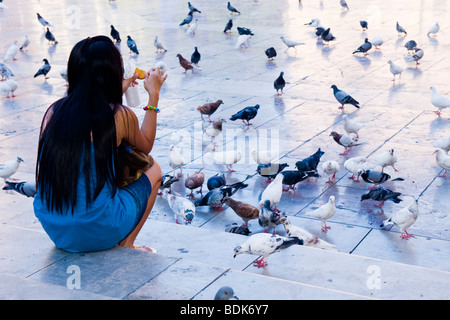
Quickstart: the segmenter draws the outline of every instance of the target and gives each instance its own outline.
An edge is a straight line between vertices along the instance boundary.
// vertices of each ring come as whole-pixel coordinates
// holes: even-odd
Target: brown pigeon
[[[194,72],[194,67],[193,63],[192,63],[184,58],[181,54],[177,54],[178,59],[179,57],[179,62],[182,68],[183,67],[185,70],[184,74],[185,73],[189,70],[193,70],[191,71]]]
[[[215,102],[213,102],[205,103],[204,105],[197,107],[197,109],[201,114],[202,121],[203,119],[203,115],[208,115],[209,122],[213,122],[210,119],[210,117],[218,108],[222,103],[223,105],[223,101],[219,99]]]
[[[191,190],[191,192],[188,196],[192,197],[194,196],[193,191],[195,189],[199,187],[200,187],[200,190],[196,192],[201,194],[202,190],[202,186],[204,182],[205,176],[203,171],[202,173],[203,168],[202,168],[185,179],[185,187]]]
[[[334,141],[345,148],[345,150],[342,154],[341,152],[340,155],[347,155],[350,151],[352,147],[365,143],[364,141],[357,141],[353,138],[349,136],[344,134],[340,134],[334,131],[329,134],[333,137]]]
[[[239,201],[235,200],[231,198],[227,198],[224,202],[228,205],[234,210],[236,214],[244,220],[244,222],[243,226],[248,226],[248,221],[254,219],[258,219],[259,215],[259,210],[255,207],[249,204]]]

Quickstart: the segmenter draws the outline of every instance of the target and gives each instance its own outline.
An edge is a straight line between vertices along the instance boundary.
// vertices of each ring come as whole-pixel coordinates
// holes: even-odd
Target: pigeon
[[[368,39],[369,38],[365,38],[365,42],[354,51],[353,54],[358,53],[363,53],[365,56],[369,54],[367,53],[372,47],[372,45]]]
[[[39,22],[44,28],[47,27],[53,27],[53,25],[52,25],[38,13],[37,12],[37,17]]]
[[[267,182],[271,182],[277,175],[279,173],[287,167],[290,166],[286,163],[280,163],[282,164],[276,163],[270,163],[266,164],[259,164],[257,167],[257,171],[260,176],[268,178]]]
[[[395,203],[399,203],[403,200],[399,198],[398,197],[402,194],[399,192],[395,192],[389,189],[387,189],[381,186],[371,190],[367,193],[362,195],[360,201],[363,201],[369,199],[370,199],[381,202],[375,206],[379,207],[383,206],[385,201],[389,200],[394,202]]]
[[[415,48],[414,51],[416,51],[412,54],[404,56],[404,60],[407,62],[416,62],[416,66],[420,64],[418,61],[423,58],[424,52],[423,50],[419,48]]]
[[[239,225],[235,222],[231,224],[226,226],[225,231],[226,232],[248,236],[251,232],[248,227],[249,226]]]
[[[30,41],[28,37],[28,35],[25,35],[21,42],[19,46],[19,50],[23,50],[27,48],[30,43]]]
[[[285,86],[286,83],[283,77],[284,76],[284,72],[282,71],[278,77],[274,82],[274,88],[276,89],[277,95],[281,95],[283,94],[283,90]],[[281,91],[281,93],[278,92]]]
[[[442,149],[443,149],[447,154],[450,149],[450,136],[448,136],[434,141],[433,144],[434,147]]]
[[[236,43],[234,47],[236,49],[242,48],[243,47],[247,48],[248,46],[248,40],[252,37],[249,35],[240,35],[237,39]]]
[[[168,68],[166,64],[162,61],[158,61],[155,65],[155,68],[159,68],[164,75],[167,72]]]
[[[5,81],[3,80],[8,79],[14,76],[14,75],[7,65],[3,63],[0,63],[0,71],[1,81]]]
[[[331,179],[335,179],[336,171],[337,173],[340,169],[340,165],[337,161],[333,160],[327,160],[322,163],[322,170],[328,175],[328,179],[327,183],[333,183]]]
[[[390,60],[388,62],[390,65],[390,71],[393,75],[393,80],[391,81],[395,81],[395,76],[398,75],[399,75],[399,80],[401,77],[401,75],[404,70],[404,68],[396,64]]]
[[[333,92],[334,96],[339,103],[341,103],[341,107],[339,107],[339,109],[343,109],[345,104],[350,104],[357,108],[360,108],[359,103],[359,102],[355,100],[355,99],[345,92],[339,89],[338,89],[336,85],[332,85],[331,87],[333,90]]]
[[[434,151],[433,154],[436,154],[436,162],[440,167],[444,169],[444,173],[440,175],[437,176],[440,177],[446,177],[447,170],[450,170],[450,156],[445,153],[442,149],[438,149]]]
[[[319,38],[321,38],[322,33],[326,30],[325,29],[324,27],[317,27],[315,31],[315,35]]]
[[[51,69],[51,65],[49,63],[47,59],[43,59],[44,64],[37,72],[34,76],[34,78],[35,78],[41,75],[44,75],[44,78],[47,79],[48,79],[47,75]]]
[[[135,54],[139,55],[139,52],[137,48],[136,42],[128,35],[127,38],[127,45],[131,52],[135,53]]]
[[[178,194],[169,194],[166,190],[163,194],[163,198],[166,198],[167,201],[174,214],[176,224],[180,224],[178,219],[182,219],[186,225],[191,223],[195,216],[196,208],[193,202],[189,200]]]
[[[305,43],[303,43],[287,39],[283,36],[280,36],[280,38],[287,47],[286,52],[289,48],[293,48],[296,49],[296,46],[301,45],[305,45]]]
[[[261,105],[257,104],[254,106],[250,106],[246,107],[230,117],[231,122],[239,119],[243,121],[247,126],[252,125],[249,121],[256,117],[257,114],[260,107],[260,106]]]
[[[323,152],[319,147],[318,149],[315,153],[304,159],[296,162],[295,167],[300,171],[312,171],[317,172],[317,167],[319,163],[321,158],[324,154],[326,152]]]
[[[342,116],[343,120],[343,127],[347,134],[354,134],[356,135],[355,140],[358,140],[359,138],[359,130],[364,127],[364,124],[351,119],[346,115],[344,115]]]
[[[320,33],[320,36],[323,41],[328,44],[330,41],[334,41],[336,39],[332,34],[330,31],[330,28],[326,28],[328,29],[322,30],[324,31]]]
[[[273,60],[277,55],[277,53],[275,49],[276,48],[271,47],[267,49],[266,48],[265,53],[266,55],[269,60]]]
[[[187,34],[191,35],[195,35],[195,32],[198,26],[198,19],[195,19],[191,24],[190,22],[188,29],[186,31]]]
[[[200,11],[189,2],[188,3],[188,7],[190,11],[190,12],[195,13],[193,12],[201,13],[201,11]]]
[[[276,233],[276,227],[281,224],[282,224],[286,217],[285,212],[281,213],[277,211],[273,211],[271,208],[270,204],[270,200],[266,200],[261,208],[259,212],[258,218],[258,222],[261,227],[265,228],[265,233],[270,228],[272,228],[273,232],[272,233],[274,236]]]
[[[162,51],[165,52],[167,52],[167,50],[159,39],[158,36],[155,36],[154,45],[156,49],[156,52],[159,53]]]
[[[438,33],[440,29],[439,23],[437,21],[429,30],[427,34],[427,36],[430,36],[430,34],[436,36],[437,32]]]
[[[35,183],[25,182],[19,182],[5,181],[5,186],[1,189],[6,190],[13,190],[27,197],[34,197],[37,192],[36,189],[36,185]]]
[[[366,21],[360,21],[360,26],[362,27],[363,31],[366,31],[368,28],[368,22]]]
[[[112,24],[111,27],[110,25],[111,29],[110,34],[114,41],[117,43],[117,42],[121,42],[120,34],[119,33]]]
[[[377,167],[377,164],[373,163],[369,161],[364,156],[360,156],[358,157],[354,157],[349,159],[344,162],[344,168],[353,175],[347,178],[350,179],[354,181],[355,182],[360,182],[359,177],[362,169],[363,170],[369,170],[373,169]]]
[[[391,180],[391,176],[390,175],[383,172],[367,169],[369,170],[361,170],[360,175],[363,180],[368,183],[372,183],[375,185],[369,189],[375,189],[377,185],[385,182],[389,180],[392,181],[404,181],[404,179],[399,177]]]
[[[234,195],[238,191],[247,187],[249,185],[244,182],[251,176],[247,176],[246,180],[229,185],[225,185],[218,188],[213,189],[210,191],[203,197],[195,202],[195,206],[209,206],[215,209],[222,208],[223,203],[225,203],[226,199]]]
[[[47,30],[45,34],[45,38],[49,41],[49,43],[54,45],[58,43],[55,38],[53,34],[50,31],[48,27]]]
[[[431,97],[431,103],[439,110],[433,111],[438,115],[440,115],[443,109],[448,108],[450,107],[450,99],[442,95],[437,92],[435,86],[431,86],[430,88],[432,92]]]
[[[259,209],[247,203],[240,201],[235,200],[231,198],[227,198],[224,203],[231,207],[236,214],[241,218],[242,218],[244,222],[243,226],[248,226],[248,222],[249,220],[258,219],[259,217]]]
[[[180,169],[180,171],[178,175],[178,177],[182,177],[182,168],[185,162],[183,157],[180,153],[177,147],[173,145],[172,144],[169,148],[170,152],[169,153],[169,164],[172,169],[173,169],[173,176],[175,176],[175,173],[176,169]]]
[[[309,177],[318,177],[318,173],[311,171],[307,172],[296,170],[285,170],[287,171],[283,171],[279,174],[283,175],[282,185],[286,185],[289,187],[286,189],[281,189],[284,191],[289,191],[290,189],[294,190],[297,183],[302,181],[308,178]]]
[[[375,46],[376,49],[380,49],[379,48],[384,42],[384,41],[381,36],[377,36],[375,37],[370,39],[369,42],[374,46]]]
[[[7,62],[9,60],[17,60],[15,57],[17,54],[19,50],[19,46],[17,44],[17,40],[13,40],[15,41],[10,45],[5,53],[3,60],[5,62]]]
[[[224,119],[220,119],[211,123],[208,127],[204,129],[204,133],[209,136],[210,136],[212,141],[213,141],[214,146],[217,147],[217,143],[214,141],[215,137],[219,135],[222,131],[223,123],[224,122],[226,121]]]
[[[5,162],[1,164],[0,165],[0,177],[4,179],[5,183],[8,178],[15,174],[19,167],[20,163],[25,161],[20,157],[18,156],[16,159]]]
[[[398,22],[396,24],[396,29],[400,37],[401,32],[402,34],[403,32],[406,36],[407,33],[405,29],[401,26],[400,26]]]
[[[398,155],[394,154],[394,149],[390,149],[386,151],[385,151],[377,156],[376,158],[376,162],[381,166],[383,172],[385,167],[390,166],[394,169],[395,172],[399,171],[394,167],[394,165],[397,161],[397,156]]]
[[[214,298],[214,300],[228,300],[232,299],[239,300],[238,297],[234,295],[234,291],[233,290],[231,287],[226,286],[221,288],[217,291],[217,292]]]
[[[237,27],[237,32],[238,30],[239,35],[247,35],[254,36],[254,33],[249,29],[245,27]]]
[[[4,4],[1,2],[4,0],[1,0],[0,3],[0,9],[3,9],[1,10],[6,9],[9,8]]]
[[[327,203],[316,209],[307,213],[307,215],[318,218],[321,220],[322,228],[322,232],[327,232],[328,229],[332,228],[326,225],[326,221],[333,216],[336,212],[335,201],[335,197],[331,194]]]
[[[15,96],[14,92],[15,92],[18,87],[18,83],[15,80],[11,79],[7,79],[5,82],[1,83],[0,84],[1,88],[0,90],[6,94],[6,98],[10,98],[10,97],[14,98]],[[11,96],[10,94],[11,92]]]
[[[179,25],[179,26],[188,25],[192,22],[193,18],[193,12],[191,11],[190,10],[187,16]]]
[[[214,163],[226,165],[229,173],[234,172],[236,171],[232,169],[232,165],[240,161],[242,157],[242,155],[240,151],[232,150],[228,150],[226,151],[213,151],[209,152],[204,155],[205,158],[209,158],[214,160]]]
[[[267,260],[269,256],[273,253],[289,247],[293,245],[303,245],[303,239],[294,238],[290,238],[277,235],[272,235],[265,233],[259,233],[254,235],[250,236],[248,240],[242,244],[234,248],[234,258],[239,254],[247,253],[252,255],[263,256],[259,259],[254,261],[254,266],[259,268],[267,266]]]
[[[325,241],[311,234],[311,233],[304,229],[292,224],[288,219],[284,219],[283,223],[285,230],[286,234],[290,237],[298,238],[303,240],[303,245],[315,248],[332,251],[337,251],[336,246]]]
[[[190,58],[192,64],[198,65],[199,62],[201,58],[201,55],[198,50],[198,47],[194,47],[194,51],[191,56],[191,60]]]
[[[404,46],[409,51],[415,51],[413,50],[417,47],[417,43],[413,40],[409,40],[411,41],[406,42]]]
[[[334,141],[345,148],[345,150],[342,154],[341,152],[340,155],[346,155],[350,152],[353,147],[363,144],[364,142],[355,140],[355,139],[345,134],[340,134],[334,131],[332,131],[329,135],[333,137]]]
[[[194,64],[184,58],[181,54],[177,54],[177,56],[179,60],[180,66],[185,69],[184,73],[185,73],[189,70],[191,70],[193,74],[194,72],[194,70],[202,70]]]
[[[223,32],[228,34],[229,30],[230,32],[233,26],[233,20],[231,19],[230,18],[226,25]]]
[[[202,188],[205,178],[204,172],[202,172],[203,168],[188,176],[185,180],[185,186],[186,188],[191,190],[191,192],[188,196],[192,197],[194,196],[193,191],[195,189],[199,187],[200,187],[200,190],[196,192],[198,193],[202,193]]]
[[[321,20],[317,18],[313,18],[309,23],[305,23],[304,25],[308,25],[308,26],[316,28],[321,26],[320,21]]]
[[[349,7],[345,0],[340,0],[340,4],[343,9],[349,10]]]
[[[210,117],[219,107],[223,102],[220,98],[218,101],[206,103],[202,105],[197,107],[197,109],[200,113],[201,115],[201,119],[204,121],[203,115],[208,115],[209,122],[213,122],[212,121],[210,118]]]
[[[253,149],[251,153],[252,159],[258,164],[268,164],[272,162],[274,160],[279,157],[279,156],[278,152],[274,151],[262,150],[258,149]]]
[[[158,192],[158,195],[162,195],[164,190],[168,189],[168,193],[170,194],[171,192],[171,188],[172,184],[178,181],[179,181],[179,179],[173,175],[167,174],[165,174],[162,178],[161,184],[159,188],[160,192]]]
[[[260,208],[262,208],[266,201],[269,200],[270,202],[270,207],[274,207],[275,210],[278,211],[277,206],[281,199],[283,186],[282,188],[282,181],[284,177],[280,172],[271,183],[265,188],[261,194],[259,204]]]
[[[230,12],[230,14],[234,14],[235,13],[240,14],[240,12],[230,4],[230,2],[227,3],[227,8]]]
[[[407,207],[405,207],[397,212],[390,218],[384,221],[379,227],[384,227],[392,224],[400,228],[401,234],[401,239],[407,239],[414,236],[408,233],[407,229],[415,223],[418,217],[419,212],[418,209],[418,200],[414,200],[412,204]]]
[[[223,174],[219,176],[219,173],[217,173],[217,174],[209,178],[207,182],[207,187],[209,191],[223,186],[226,185],[226,179],[224,174]]]

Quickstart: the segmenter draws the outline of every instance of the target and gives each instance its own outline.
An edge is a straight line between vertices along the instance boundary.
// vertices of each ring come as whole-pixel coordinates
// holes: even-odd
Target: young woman
[[[137,77],[123,80],[123,65],[120,53],[111,40],[103,35],[85,39],[76,44],[71,52],[68,63],[68,81],[69,85],[67,95],[50,106],[43,118],[39,143],[36,171],[37,192],[34,198],[34,210],[45,231],[58,248],[71,252],[85,252],[109,249],[117,245],[133,248],[135,239],[144,224],[155,201],[161,180],[161,169],[156,162],[135,181],[123,187],[123,167],[118,155],[118,146],[124,143],[148,154],[152,149],[156,132],[158,104],[160,89],[166,78],[158,68],[150,70],[146,75],[144,86],[149,96],[146,112],[140,128],[136,114],[129,108],[122,105],[122,96],[124,91]]]

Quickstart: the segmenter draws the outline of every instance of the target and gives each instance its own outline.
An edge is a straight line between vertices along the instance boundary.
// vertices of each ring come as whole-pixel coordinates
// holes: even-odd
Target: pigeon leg
[[[438,111],[433,111],[434,113],[440,116],[441,110],[436,110]]]
[[[353,179],[355,178],[353,174],[350,178],[349,176],[348,179],[355,180]]]
[[[285,188],[283,186],[282,191],[286,192],[289,191],[289,187]]]
[[[342,153],[339,154],[341,155],[346,155],[351,151],[350,147],[349,149],[347,149]]]
[[[380,208],[384,205],[384,201],[380,202],[377,206],[376,204],[376,207]]]
[[[196,192],[198,193],[202,193],[202,186],[201,186],[199,191]]]
[[[447,170],[445,169],[444,168],[444,173],[440,175],[437,176],[439,177],[446,177]]]
[[[259,268],[267,266],[267,264],[264,260],[264,257],[261,257],[263,258],[254,261],[254,266]]]
[[[228,165],[227,168],[228,166],[228,173],[236,172],[236,171],[232,169],[232,165]]]
[[[337,109],[342,109],[343,110],[344,109],[344,105],[341,106]]]
[[[401,233],[401,237],[400,235],[401,238],[406,240],[411,237],[414,237],[414,235],[410,234],[405,230],[405,232],[404,230],[405,234]]]
[[[330,177],[329,177],[328,181],[325,183],[329,183],[332,184],[333,182]]]
[[[378,186],[375,185],[370,187],[367,189],[372,190],[374,189]]]
[[[331,229],[331,227],[327,226],[325,221],[324,223],[323,221],[322,226],[322,230],[321,228],[322,232],[327,232],[328,229]]]
[[[191,193],[186,196],[188,197],[192,197],[193,199],[194,195],[192,191],[191,189]]]

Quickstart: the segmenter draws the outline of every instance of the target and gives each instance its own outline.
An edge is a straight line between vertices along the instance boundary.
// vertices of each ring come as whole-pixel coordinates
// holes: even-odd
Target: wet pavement
[[[161,91],[157,138],[151,154],[159,163],[164,174],[172,172],[168,158],[170,145],[175,144],[186,158],[182,178],[172,186],[174,191],[186,196],[191,191],[184,188],[184,177],[204,167],[205,178],[224,172],[228,183],[243,181],[249,174],[248,187],[236,193],[232,198],[256,205],[267,180],[257,174],[251,152],[255,147],[272,150],[294,171],[296,162],[311,155],[319,148],[325,152],[320,161],[335,160],[341,165],[333,184],[326,183],[328,176],[319,169],[320,176],[297,183],[296,189],[284,192],[278,207],[292,223],[335,245],[339,253],[304,247],[292,247],[271,256],[267,267],[259,269],[251,266],[257,256],[241,255],[233,259],[233,248],[245,241],[247,236],[224,232],[228,225],[243,222],[230,207],[221,211],[199,206],[191,225],[177,225],[165,198],[159,197],[136,242],[157,248],[158,254],[151,254],[120,248],[95,253],[71,254],[56,249],[33,214],[32,200],[11,191],[0,192],[0,270],[2,299],[210,299],[222,285],[232,286],[239,299],[255,300],[336,299],[448,299],[450,295],[450,177],[437,177],[444,172],[436,163],[433,142],[450,135],[450,108],[437,115],[430,101],[432,84],[442,94],[450,98],[448,22],[449,2],[401,1],[387,3],[376,1],[348,1],[350,10],[342,9],[337,1],[237,1],[233,4],[242,14],[230,16],[225,3],[200,0],[191,3],[203,13],[193,13],[199,24],[194,34],[188,34],[185,27],[178,26],[188,13],[187,2],[174,0],[156,1],[27,1],[2,2],[9,8],[0,10],[1,54],[6,52],[11,43],[28,35],[31,45],[16,54],[17,60],[6,62],[18,83],[14,98],[0,97],[0,163],[22,156],[24,160],[13,178],[30,181],[34,178],[39,128],[45,109],[66,92],[65,80],[60,76],[73,45],[82,38],[102,34],[109,35],[110,25],[114,25],[124,39],[129,35],[136,41],[140,54],[131,56],[124,40],[119,45],[125,61],[131,57],[139,68],[148,69],[161,60],[167,65],[168,78]],[[351,157],[362,156],[371,161],[388,149],[394,149],[398,159],[395,173],[391,166],[384,171],[405,181],[388,181],[382,185],[402,194],[400,204],[387,201],[381,210],[372,199],[361,203],[360,198],[372,184],[354,182],[342,164]],[[207,124],[201,120],[197,106],[219,99],[225,103],[211,116],[212,120],[225,119],[222,133],[215,138],[219,150],[240,150],[244,157],[232,167],[237,172],[227,173],[226,165],[210,163],[203,155],[211,149],[211,138],[202,132]],[[397,226],[379,227],[382,222],[418,197],[419,217],[407,231],[415,236],[404,241]],[[344,150],[329,135],[332,130],[344,134],[342,115],[365,124],[358,134],[365,143],[352,149],[347,156],[340,155]],[[337,212],[327,223],[331,228],[327,233],[321,232],[321,222],[306,213],[327,202],[330,195],[335,195]],[[201,54],[200,71],[184,73],[175,56],[179,53],[189,59],[196,45]],[[326,45],[315,37],[313,28],[304,24],[318,17],[324,27],[330,27],[336,40]],[[261,106],[250,127],[228,118],[243,108],[257,104]],[[341,111],[330,87],[334,84],[360,102],[360,110],[348,104]],[[413,39],[425,53],[419,65],[403,61],[407,51],[403,44]],[[380,35],[385,43],[378,49],[372,48],[368,55],[352,54],[364,41]],[[44,30],[36,18],[36,11],[49,21],[58,44],[50,45],[44,36]],[[250,28],[254,34],[246,48],[236,48],[238,26]],[[45,57],[53,65],[47,79],[33,76]],[[405,68],[401,78],[393,83],[387,60],[391,60]],[[283,96],[277,95],[272,83],[283,70],[286,83]],[[132,107],[141,120],[144,114],[145,90],[138,84],[142,104]],[[306,44],[287,50],[280,35]],[[153,42],[157,35],[168,51],[157,54]],[[264,230],[256,220],[250,220],[249,229],[253,235]],[[428,29],[438,20],[441,29],[436,36],[427,36]],[[263,52],[270,47],[276,48],[277,56],[270,62]],[[407,35],[399,36],[395,28],[396,20],[408,31]],[[222,32],[230,17],[235,22],[230,34]],[[362,31],[359,20],[369,21],[369,30]],[[285,235],[283,227],[277,226],[276,233]]]

